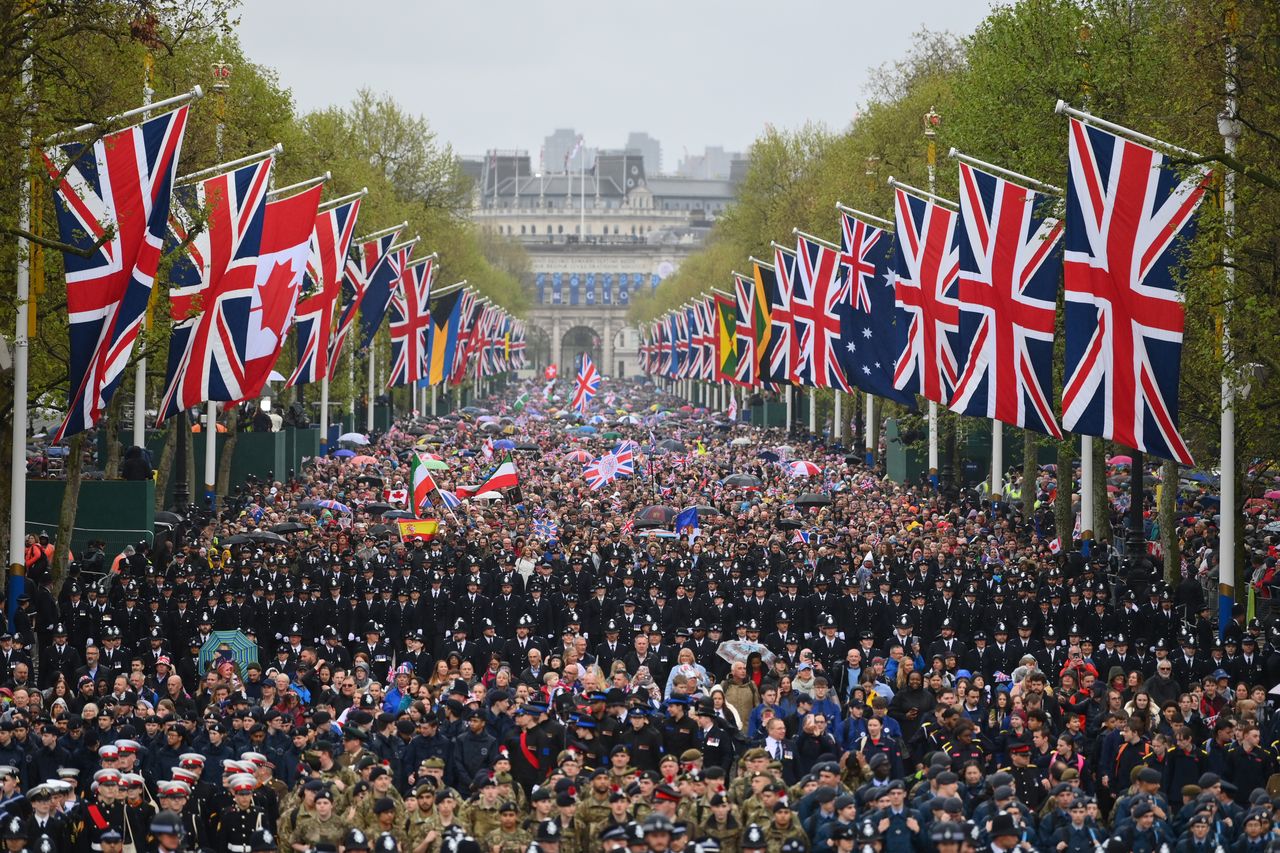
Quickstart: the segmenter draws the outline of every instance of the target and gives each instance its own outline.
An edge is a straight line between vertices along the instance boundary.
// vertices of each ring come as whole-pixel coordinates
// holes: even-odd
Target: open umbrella
[[[237,630],[212,631],[208,639],[200,649],[198,656],[198,668],[201,675],[205,674],[210,667],[216,667],[225,662],[235,664],[243,673],[250,663],[259,663],[257,646],[244,634]]]
[[[286,539],[278,533],[269,530],[263,531],[251,531],[246,537],[251,541],[257,543],[288,543]]]
[[[712,505],[706,504],[700,504],[695,507],[700,518],[703,517],[718,516],[723,514],[721,510]]]
[[[743,473],[734,473],[722,479],[721,484],[727,487],[736,488],[757,488],[761,486],[763,481],[758,477],[754,475]]]
[[[679,513],[674,507],[663,505],[650,505],[639,510],[634,517],[634,523],[637,528],[665,527],[671,524]]]
[[[688,448],[684,443],[675,439],[669,439],[671,438],[660,441],[658,446],[670,452],[685,452]]]
[[[326,509],[347,514],[351,513],[350,507],[337,501],[330,499],[319,499],[303,502],[300,506],[304,509],[312,508],[319,509]]]
[[[760,653],[764,667],[771,667],[775,656],[767,647],[760,643],[743,640],[730,640],[720,644],[716,652],[717,656],[731,663],[744,662],[754,653]]]
[[[502,426],[495,421],[492,421],[481,424],[480,427],[481,431],[493,434],[500,433],[502,430]]]
[[[269,529],[273,532],[281,535],[305,531],[309,529],[308,526],[299,522],[294,522],[290,521],[274,525]]]
[[[374,516],[381,515],[392,509],[390,504],[383,502],[371,502],[363,506],[363,510],[368,514]]]
[[[342,448],[334,452],[334,456],[338,458],[351,458],[356,455],[354,451],[346,448]]]
[[[1121,465],[1129,466],[1132,465],[1132,458],[1127,455],[1115,455],[1107,460],[1107,464],[1112,466]]]
[[[281,382],[286,381],[286,377],[276,370],[270,370],[267,381],[270,382]]]
[[[500,492],[494,491],[485,491],[473,496],[472,500],[479,501],[493,501],[500,500],[504,497]]]
[[[361,454],[350,457],[348,461],[353,465],[378,464],[378,460],[374,457],[366,454]]]
[[[823,493],[803,493],[796,498],[795,503],[796,506],[805,506],[809,507],[824,506],[832,504],[830,495]]]
[[[415,514],[407,510],[391,510],[383,513],[381,518],[385,521],[397,519],[412,519],[417,518]]]
[[[536,444],[529,442],[516,442],[513,448],[515,452],[526,453],[532,453],[541,452],[541,448]]]
[[[811,477],[818,476],[822,473],[820,467],[814,463],[802,460],[797,460],[787,464],[788,474],[793,477]]]
[[[801,520],[788,518],[789,519],[782,519],[776,522],[776,527],[781,530],[797,530],[802,528],[804,524]]]
[[[374,536],[386,538],[391,534],[392,530],[391,526],[383,524],[373,526],[369,529],[369,533]]]
[[[1280,490],[1273,489],[1268,491],[1264,493],[1263,497],[1269,500],[1280,500]],[[157,517],[160,515],[157,513]]]
[[[515,442],[509,439],[500,439],[492,443],[495,450],[515,450]]]
[[[247,534],[236,534],[219,541],[221,545],[230,546],[234,546],[253,543],[255,541]]]
[[[765,450],[756,454],[756,457],[763,461],[772,463],[779,461],[779,457],[776,452]]]
[[[448,470],[448,464],[438,457],[436,458],[430,458],[422,459],[419,464],[427,470]]]
[[[565,461],[582,464],[590,463],[593,459],[593,456],[585,450],[577,449],[564,454],[561,458]]]
[[[742,437],[735,438],[730,442],[731,446],[746,446],[753,443],[750,438],[742,436]],[[776,461],[776,454],[775,459]]]
[[[601,438],[608,440],[613,440],[621,438],[621,434],[615,431],[611,431],[602,434]]]
[[[338,438],[339,443],[348,443],[361,446],[369,444],[368,438],[363,434],[356,432],[343,433]]]
[[[154,521],[170,524],[176,524],[180,523],[184,520],[182,515],[169,511],[157,511],[154,516]]]
[[[371,475],[363,475],[357,478],[357,482],[370,487],[379,488],[384,487],[385,483],[382,477]]]

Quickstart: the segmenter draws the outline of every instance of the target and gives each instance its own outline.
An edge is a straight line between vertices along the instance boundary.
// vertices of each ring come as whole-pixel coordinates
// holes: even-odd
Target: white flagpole
[[[1232,306],[1230,300],[1223,311],[1222,342],[1224,365],[1221,380],[1220,464],[1219,592],[1219,636],[1230,617],[1230,608],[1236,594],[1236,466],[1234,388],[1231,372],[1232,350],[1230,339],[1230,314]],[[1238,116],[1237,91],[1235,80],[1237,54],[1233,39],[1238,22],[1236,10],[1232,6],[1227,13],[1226,77],[1226,102],[1224,111],[1218,120],[1225,154],[1234,157],[1241,128]],[[1235,171],[1227,169],[1224,176],[1223,195],[1224,235],[1223,268],[1228,300],[1232,299],[1235,278],[1233,241],[1236,229],[1235,216]]]
[[[865,393],[864,406],[865,413],[864,420],[864,448],[868,456],[872,455],[875,448],[873,441],[873,427],[875,424],[875,398],[870,392]]]
[[[833,422],[833,440],[838,443],[843,440],[844,426],[843,422],[842,401],[843,395],[838,389],[834,392],[835,396]]]
[[[375,361],[376,339],[372,339],[368,348],[367,397],[366,430],[371,433],[374,428],[374,415],[375,375]]]
[[[329,423],[329,373],[332,368],[331,364],[321,381],[321,390],[319,424],[320,435],[319,440],[320,454],[324,455],[327,442]]]
[[[211,510],[216,506],[216,453],[217,431],[217,403],[209,400],[206,407],[204,475],[206,498]],[[229,87],[231,66],[220,59],[213,64],[214,82],[211,88],[216,96],[217,121],[215,131],[215,148],[219,161],[224,155],[225,117],[225,95]],[[203,171],[207,173],[217,174],[224,170],[219,166]],[[254,162],[260,159],[259,155],[249,155],[248,162]],[[272,154],[282,150],[282,146],[278,143],[272,150]],[[231,418],[238,417],[234,405],[230,414]],[[203,173],[186,176],[189,181]]]
[[[786,387],[785,400],[786,430],[789,432],[791,428],[793,413],[793,396],[794,386],[788,384]]]
[[[134,388],[132,442],[133,446],[145,446],[145,421],[147,361],[144,343],[136,367]],[[154,60],[149,49],[144,52],[143,107],[150,107],[154,92],[151,85]],[[144,309],[140,332],[144,335],[147,327],[147,313]],[[142,120],[146,121],[150,114],[149,110],[142,113]],[[114,441],[116,436],[108,435],[108,441]]]
[[[999,421],[992,418],[991,484],[991,495],[993,499],[1002,494],[1003,486],[1003,424]]]
[[[816,392],[816,387],[811,387],[809,394],[809,430],[810,434],[816,434],[817,419],[816,412],[817,405]]]
[[[1089,436],[1081,436],[1081,476],[1080,480],[1081,498],[1081,531],[1093,530],[1095,526],[1093,489],[1094,485],[1093,450],[1093,438]],[[1059,479],[1063,476],[1063,472],[1059,472]]]
[[[16,290],[16,321],[13,352],[14,384],[11,446],[11,469],[10,578],[19,574],[25,567],[26,480],[26,443],[28,424],[29,301],[30,295],[30,245],[19,239],[15,276]],[[19,193],[18,230],[30,233],[32,180],[24,174]],[[33,105],[32,60],[30,54],[24,59],[21,72],[23,95],[29,106]],[[32,139],[30,120],[24,121],[20,136],[20,156],[29,164]]]

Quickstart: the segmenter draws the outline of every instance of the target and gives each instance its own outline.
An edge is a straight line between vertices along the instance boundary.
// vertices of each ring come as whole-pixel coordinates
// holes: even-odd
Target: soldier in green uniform
[[[742,824],[735,813],[736,810],[724,792],[717,792],[710,797],[708,802],[709,810],[708,818],[698,827],[701,836],[715,839],[719,842],[721,853],[739,853],[739,846],[743,830]]]
[[[581,795],[576,812],[578,820],[589,826],[600,823],[609,815],[609,796],[611,788],[607,771],[603,769],[598,769],[591,774],[589,788]],[[590,840],[594,843],[597,839],[593,835]]]
[[[738,777],[730,783],[728,793],[730,800],[736,804],[742,805],[753,793],[752,780],[758,774],[766,773],[769,762],[769,755],[767,751],[759,746],[748,750],[744,753],[742,764],[743,770]]]
[[[303,853],[312,849],[317,843],[324,842],[336,845],[340,842],[347,829],[346,825],[335,812],[332,793],[322,788],[314,795],[313,812],[305,815],[297,823],[291,837],[291,849]]]
[[[588,836],[588,825],[580,816],[580,807],[577,800],[566,789],[557,795],[556,804],[561,835],[559,843],[559,853],[585,853],[592,849],[592,840]]]
[[[389,797],[383,796],[375,799],[371,809],[374,821],[366,830],[367,834],[378,838],[389,835],[395,838],[398,848],[403,851],[407,849],[407,838],[404,827],[404,822],[400,817],[400,813],[397,809],[396,802]]]
[[[477,776],[476,784],[478,792],[477,797],[468,803],[465,812],[465,818],[462,822],[467,826],[469,834],[475,839],[480,840],[487,838],[488,834],[499,826],[499,806],[502,802],[498,799],[496,783],[488,773],[481,771]]]
[[[423,839],[427,844],[424,853],[440,853],[446,834],[454,827],[466,831],[456,812],[459,804],[456,793],[448,787],[436,793],[435,813],[424,822],[425,834]],[[414,853],[418,853],[417,844],[414,845]]]
[[[499,826],[488,833],[483,843],[489,853],[525,853],[532,840],[531,835],[518,827],[519,812],[516,803],[512,801],[505,801],[499,807]]]
[[[422,843],[427,833],[427,823],[435,812],[435,789],[429,784],[420,784],[406,795],[404,802],[406,814],[404,825],[410,853]]]
[[[809,840],[798,819],[793,813],[788,802],[780,801],[774,804],[772,808],[772,818],[765,828],[765,833],[768,853],[782,853],[783,845],[793,839],[797,840],[803,845],[801,849],[808,850]]]

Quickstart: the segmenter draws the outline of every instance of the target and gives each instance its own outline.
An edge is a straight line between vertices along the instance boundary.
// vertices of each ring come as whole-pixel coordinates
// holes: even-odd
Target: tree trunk
[[[181,422],[186,419],[182,412],[178,416],[170,419],[165,441],[155,468],[156,493],[155,502],[155,510],[160,511],[166,509],[166,501],[170,472],[174,459],[177,440],[177,430],[181,428]]]
[[[226,414],[227,426],[227,439],[223,447],[221,456],[218,460],[218,466],[217,477],[215,481],[215,494],[220,498],[225,498],[229,493],[229,484],[232,461],[238,436],[238,427],[239,409],[238,405],[232,405]],[[213,437],[216,441],[216,430]]]
[[[1056,443],[1057,457],[1056,456],[1058,491],[1055,506],[1055,524],[1057,536],[1060,542],[1065,544],[1073,542],[1073,534],[1075,514],[1073,500],[1078,486],[1073,477],[1073,462],[1074,456],[1072,444],[1068,439]]]
[[[1094,488],[1094,541],[1115,545],[1111,523],[1111,503],[1109,493],[1107,489],[1106,462],[1107,453],[1105,440],[1096,437],[1093,442]]]
[[[1036,456],[1037,444],[1035,433],[1030,430],[1024,430],[1022,502],[1023,506],[1023,519],[1029,522],[1033,519],[1036,494],[1036,489],[1035,485],[1037,472]]]
[[[13,436],[12,421],[12,406],[14,395],[14,372],[11,370],[0,373],[0,411],[8,413],[0,425],[0,459],[8,461],[11,457]],[[3,531],[5,553],[3,562],[6,568],[12,555],[8,554],[8,536],[11,520],[11,484],[10,477],[7,472],[5,476],[0,476],[0,531]],[[9,571],[0,571],[0,591],[7,591],[7,580]]]
[[[1163,552],[1165,578],[1170,585],[1176,586],[1181,580],[1181,557],[1179,549],[1175,518],[1176,512],[1176,501],[1179,479],[1179,467],[1177,461],[1165,460],[1162,466],[1162,482],[1158,505],[1158,521]]]
[[[68,567],[71,540],[74,530],[83,470],[83,442],[85,433],[78,433],[69,440],[66,473],[66,481],[55,541],[55,551],[50,571],[53,583],[53,594],[55,598],[59,595]]]

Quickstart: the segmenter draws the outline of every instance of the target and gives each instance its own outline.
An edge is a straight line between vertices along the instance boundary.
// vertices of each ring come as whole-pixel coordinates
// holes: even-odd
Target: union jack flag
[[[287,387],[319,381],[329,376],[329,354],[334,309],[342,287],[341,280],[345,259],[349,250],[358,216],[360,199],[317,213],[311,241],[303,287],[307,294],[299,303],[296,312],[298,364],[286,383]]]
[[[704,353],[703,340],[704,336],[698,304],[696,301],[687,305],[684,309],[688,331],[689,353],[687,361],[688,368],[685,375],[690,378],[700,378],[703,370],[702,364]]]
[[[1047,215],[1048,197],[968,165],[960,163],[959,276],[960,311],[957,347],[961,371],[949,407],[960,414],[990,418],[1062,438],[1051,406],[1053,339],[1055,330],[1061,224]]]
[[[946,405],[958,376],[958,366],[950,337],[958,331],[958,254],[954,239],[956,213],[936,203],[919,198],[898,188],[895,194],[896,229],[895,238],[895,288],[897,305],[910,316],[905,345],[896,361],[894,384],[897,389],[919,393],[931,401]]]
[[[747,387],[753,387],[759,384],[759,359],[756,345],[757,343],[753,324],[755,315],[755,280],[734,273],[735,286],[736,336],[738,357],[734,378],[735,382]]]
[[[116,391],[142,325],[160,259],[171,202],[172,186],[184,136],[188,110],[185,106],[142,123],[107,135],[88,148],[79,142],[44,152],[46,167],[57,183],[55,199],[61,241],[89,252],[88,256],[64,251],[70,343],[70,393],[66,417],[56,432],[55,440],[93,428]]]
[[[584,468],[583,476],[590,488],[594,491],[598,490],[621,476],[634,476],[634,458],[631,450],[626,450],[616,454],[607,453],[587,464]]]
[[[356,248],[355,259],[348,259],[346,263],[342,290],[344,305],[332,339],[329,357],[330,364],[338,362],[342,347],[358,316],[358,312],[369,287],[371,279],[376,275],[381,276],[383,267],[387,262],[390,247],[395,243],[399,233],[398,228],[395,232],[364,242]]]
[[[703,330],[701,375],[697,377],[707,381],[713,381],[716,375],[717,363],[716,349],[717,339],[714,296],[706,295],[696,303],[700,307],[701,322]]]
[[[793,366],[794,336],[792,305],[793,281],[796,274],[797,259],[793,253],[781,246],[775,246],[775,267],[773,279],[765,282],[770,310],[770,332],[765,351],[760,355],[762,379],[776,383],[788,383],[792,382]]]
[[[245,353],[266,211],[266,199],[272,162],[270,158],[177,190],[178,201],[171,216],[167,252],[174,253],[185,244],[187,251],[176,254],[170,273],[172,326],[165,390],[160,406],[158,422],[206,401],[234,401],[245,397]],[[205,226],[196,228],[200,211],[208,211]]]
[[[1193,460],[1178,428],[1179,383],[1184,321],[1183,299],[1172,276],[1183,244],[1193,236],[1196,212],[1211,177],[1207,170],[1197,169],[1186,178],[1165,165],[1163,154],[1072,118],[1070,134],[1065,265],[1065,328],[1066,376],[1063,392],[1063,427],[1075,433],[1098,436],[1190,466]]]
[[[551,543],[558,541],[558,525],[549,519],[538,519],[533,522],[532,529],[534,535],[545,542]]]
[[[585,413],[588,404],[598,391],[601,379],[594,363],[587,353],[583,353],[576,380],[576,385],[572,403],[573,410],[579,413]]]
[[[475,353],[480,334],[479,325],[485,305],[477,299],[474,292],[464,289],[461,296],[459,332],[457,338],[457,351],[454,357],[453,374],[450,378],[451,384],[459,384],[465,377],[469,360]]]
[[[392,297],[389,330],[392,347],[392,365],[388,386],[400,386],[418,381],[426,375],[428,357],[427,337],[430,325],[429,300],[435,269],[433,259],[429,257],[418,263],[404,266],[400,283]]]
[[[850,387],[839,364],[836,354],[841,344],[840,318],[837,307],[842,298],[842,291],[849,283],[838,280],[840,254],[834,249],[802,236],[798,237],[796,273],[793,283],[792,304],[793,333],[792,340],[792,380],[795,384],[848,391]]]
[[[890,234],[882,229],[842,212],[841,264],[846,285],[838,305],[841,315],[843,345],[839,354],[847,380],[866,391],[915,409],[915,396],[893,388],[894,363],[905,337],[906,322],[897,320],[901,313],[895,303],[893,276],[889,259]]]
[[[673,377],[680,377],[684,360],[683,352],[687,344],[686,337],[683,329],[682,314],[678,310],[668,313],[667,318],[670,359],[667,368],[667,375]]]
[[[413,240],[399,248],[388,252],[382,262],[368,279],[366,288],[360,303],[361,349],[367,351],[387,312],[391,299],[403,276],[403,272],[413,248]]]

